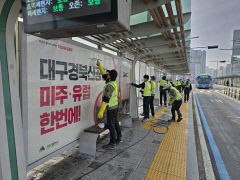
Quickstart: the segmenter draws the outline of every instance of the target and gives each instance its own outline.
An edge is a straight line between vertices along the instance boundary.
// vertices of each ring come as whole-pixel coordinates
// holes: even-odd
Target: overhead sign
[[[129,30],[130,24],[130,9],[131,1],[129,0],[124,1],[120,0],[22,0],[22,6],[24,22],[25,31],[28,33],[34,34],[41,37],[48,38],[61,38],[79,36],[103,33],[117,31]]]
[[[65,42],[53,40],[48,41],[40,38],[29,35],[27,38],[27,69],[23,78],[27,80],[27,85],[22,88],[27,97],[23,98],[23,103],[27,110],[23,112],[24,123],[27,123],[25,132],[28,149],[28,166],[32,167],[40,160],[65,147],[79,139],[79,135],[87,128],[98,122],[96,116],[100,107],[102,99],[102,91],[105,84],[99,71],[96,65],[96,60],[100,59],[105,69],[116,69],[118,72],[118,78],[117,80],[119,92],[119,113],[129,113],[130,79],[131,62],[120,58],[109,56],[100,52],[86,49]]]

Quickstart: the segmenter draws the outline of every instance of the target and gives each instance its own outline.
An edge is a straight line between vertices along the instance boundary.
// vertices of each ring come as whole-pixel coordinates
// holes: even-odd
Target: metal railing
[[[224,87],[224,94],[233,98],[234,98],[238,100],[240,100],[240,89],[236,88],[228,87]]]

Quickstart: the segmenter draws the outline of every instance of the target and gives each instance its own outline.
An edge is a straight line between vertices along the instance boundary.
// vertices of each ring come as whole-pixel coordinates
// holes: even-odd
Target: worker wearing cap
[[[106,73],[102,66],[100,62],[98,60],[97,64],[103,77],[103,78],[106,82],[106,83],[103,90],[103,95],[101,107],[98,114],[98,118],[101,119],[103,118],[103,114],[106,108],[107,108],[107,126],[110,132],[110,142],[106,145],[102,147],[105,148],[114,149],[117,143],[121,142],[121,135],[122,137],[121,131],[118,120],[117,121],[118,111],[118,86],[116,81],[117,75],[118,75],[116,70],[111,70]]]
[[[162,107],[162,100],[164,97],[164,105],[167,106],[167,94],[166,90],[163,90],[163,87],[168,83],[169,83],[171,82],[166,80],[166,76],[163,76],[161,81],[160,82],[160,89],[159,87],[160,93],[160,104]]]
[[[151,92],[150,107],[152,116],[154,117],[155,114],[154,109],[154,99],[156,92],[156,87],[155,76],[151,76],[151,81],[150,79],[151,87]]]
[[[179,80],[177,80],[177,88],[180,93],[181,91],[181,81]]]
[[[145,120],[149,119],[149,107],[151,96],[151,83],[147,80],[149,80],[149,76],[148,75],[144,75],[144,82],[138,85],[133,83],[130,84],[138,88],[142,88],[143,102],[143,112],[144,116],[143,121],[147,121]]]
[[[170,85],[166,84],[163,89],[168,90],[169,90],[169,95],[170,97],[169,104],[172,104],[172,106],[171,110],[172,116],[171,120],[168,121],[175,121],[175,111],[177,111],[178,117],[177,123],[178,121],[179,123],[182,119],[182,115],[180,111],[180,109],[182,102],[182,97],[180,92],[174,87]]]
[[[183,80],[181,80],[181,87],[182,93],[184,91],[186,82]]]
[[[184,90],[184,102],[185,102],[189,101],[189,93],[191,92],[192,88],[192,86],[189,79],[187,79]]]

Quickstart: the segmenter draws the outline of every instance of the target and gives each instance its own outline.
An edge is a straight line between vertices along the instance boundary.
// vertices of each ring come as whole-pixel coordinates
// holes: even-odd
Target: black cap
[[[165,80],[166,80],[166,76],[163,76],[162,79]]]
[[[149,75],[144,75],[144,79],[145,77],[148,81],[149,79]]]
[[[113,70],[107,70],[107,71],[111,77],[111,80],[114,81],[116,80],[118,74],[116,70],[112,69]]]

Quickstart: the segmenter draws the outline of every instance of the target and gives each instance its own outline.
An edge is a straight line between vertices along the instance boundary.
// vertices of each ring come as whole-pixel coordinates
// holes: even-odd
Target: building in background
[[[208,74],[212,76],[212,77],[216,77],[217,75],[217,70],[213,68],[206,67],[206,74]]]
[[[226,77],[227,76],[231,75],[231,64],[227,64],[226,67],[225,72]]]
[[[203,50],[191,50],[190,67],[190,72],[194,74],[195,77],[200,74],[205,74],[206,72],[206,52],[205,50],[201,51]]]
[[[233,41],[233,46],[232,57],[231,61],[232,67],[232,75],[240,75],[240,30],[234,30]]]

